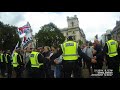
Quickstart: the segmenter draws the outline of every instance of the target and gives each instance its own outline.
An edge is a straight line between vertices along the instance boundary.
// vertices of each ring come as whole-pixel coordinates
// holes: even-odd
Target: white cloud
[[[79,20],[79,24],[80,28],[82,28],[86,36],[87,41],[88,40],[92,40],[93,41],[95,35],[98,34],[99,38],[103,33],[105,33],[107,29],[113,29],[115,27],[116,21],[117,20],[119,19],[120,12],[3,12],[1,13],[0,14],[0,20],[4,22],[4,23],[8,23],[20,27],[26,24],[27,21],[29,21],[31,26],[33,30],[33,34],[37,33],[39,31],[40,27],[51,22],[52,22],[56,25],[57,25],[58,28],[63,28],[67,27],[67,16],[71,17],[72,16],[77,15],[77,16]]]
[[[0,21],[5,22],[3,23],[8,24],[15,25],[23,20],[24,20],[24,15],[23,17],[24,13],[22,12],[0,12]]]
[[[86,35],[86,37],[89,41],[90,39],[90,38],[94,37],[97,33],[99,37],[104,33],[105,33],[107,29],[113,29],[115,27],[116,21],[117,19],[118,21],[118,18],[120,14],[120,13],[118,13],[112,12],[114,13],[110,12],[82,12],[78,18],[79,18],[80,22],[81,29],[82,27]]]

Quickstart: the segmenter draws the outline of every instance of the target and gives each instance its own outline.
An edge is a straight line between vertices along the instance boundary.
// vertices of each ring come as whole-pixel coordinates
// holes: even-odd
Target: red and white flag
[[[31,27],[28,21],[27,24],[23,26],[18,28],[18,33],[20,37],[23,37],[31,32],[32,32]],[[23,34],[24,34],[24,35],[23,36]]]
[[[32,38],[32,30],[30,25],[28,21],[27,24],[22,27],[19,28],[20,33],[21,32],[22,34],[21,35],[23,35],[23,37],[22,37],[22,44],[21,45],[24,48],[27,47],[30,43],[32,43],[33,40],[33,38]],[[23,34],[24,34],[24,35]]]

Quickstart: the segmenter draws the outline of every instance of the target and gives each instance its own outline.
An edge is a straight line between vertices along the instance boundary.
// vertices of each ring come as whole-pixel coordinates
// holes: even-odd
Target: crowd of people
[[[36,48],[30,48],[23,50],[19,48],[16,48],[15,52],[14,53],[12,57],[12,52],[11,54],[10,50],[6,51],[2,51],[1,49],[0,54],[0,73],[2,77],[6,77],[11,78],[13,77],[20,78],[24,77],[27,78],[33,77],[52,78],[60,78],[61,76],[62,64],[61,66],[62,60],[62,56],[58,57],[60,58],[55,59],[55,62],[53,63],[50,62],[50,60],[46,59],[51,56],[59,50],[59,47],[55,46],[50,46],[52,47],[46,46],[42,47],[39,47],[35,49]],[[43,68],[41,65],[40,71],[38,68],[38,70],[31,68],[31,64],[30,59],[31,53],[32,51],[37,52],[39,53],[38,58],[38,62],[43,62],[44,64]],[[18,62],[18,66],[14,65],[14,63]],[[16,55],[17,53],[17,56],[14,56]],[[34,73],[36,74],[31,74]],[[25,71],[25,75],[24,73]],[[17,57],[17,60],[16,58]],[[13,75],[14,73],[14,76]]]
[[[72,37],[69,37],[67,42],[64,42],[63,44],[56,46],[52,45],[54,46],[48,47],[50,46],[46,46],[35,48],[27,48],[23,50],[17,47],[13,54],[9,51],[11,50],[5,51],[0,50],[0,72],[2,76],[2,77],[13,78],[13,77],[16,78],[82,78],[82,68],[83,70],[86,66],[89,72],[89,77],[91,77],[91,74],[97,73],[95,71],[95,69],[102,69],[104,61],[105,63],[106,61],[106,66],[108,66],[108,69],[113,69],[113,77],[119,77],[119,53],[119,47],[115,49],[118,50],[117,58],[115,55],[115,59],[117,60],[114,60],[114,57],[108,58],[110,54],[107,55],[106,53],[109,53],[109,50],[106,50],[106,44],[103,48],[100,44],[98,40],[95,40],[93,44],[86,42],[87,43],[80,46],[79,45],[77,46],[76,42],[73,41]],[[112,58],[112,59],[109,63],[109,59],[110,59]],[[116,51],[114,50],[113,50],[114,52]]]

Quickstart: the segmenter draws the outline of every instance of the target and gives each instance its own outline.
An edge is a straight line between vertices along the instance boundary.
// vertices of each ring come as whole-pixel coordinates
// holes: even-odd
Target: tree
[[[37,34],[36,33],[35,37],[38,42],[37,41],[37,46],[50,46],[54,45],[58,46],[60,44],[64,42],[65,38],[62,33],[61,33],[59,28],[56,27],[58,26],[54,25],[56,24],[50,23],[48,24],[47,24],[41,27],[41,28]]]
[[[20,39],[17,33],[17,27],[13,26],[8,25],[10,24],[5,24],[2,22],[0,22],[0,42],[1,40],[0,45],[1,48],[0,49],[5,50],[11,50],[12,51],[17,43],[19,40],[20,42]]]
[[[79,44],[80,46],[84,43],[83,42],[82,40],[79,40]]]

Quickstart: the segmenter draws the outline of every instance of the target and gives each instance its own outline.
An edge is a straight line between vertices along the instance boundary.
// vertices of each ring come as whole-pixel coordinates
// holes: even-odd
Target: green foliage
[[[3,24],[1,21],[0,23],[0,46],[1,48],[0,49],[5,50],[11,50],[12,51],[17,43],[19,40],[20,42],[20,39],[17,33],[17,27],[13,26],[11,26],[8,24]]]
[[[56,27],[58,26],[54,25],[56,24],[51,23],[47,24],[41,27],[41,28],[37,34],[35,36],[36,40],[38,41],[37,46],[50,46],[54,45],[58,46],[60,44],[64,42],[65,38],[62,33],[61,33],[59,28]]]
[[[79,40],[79,45],[81,46],[83,43],[83,41]]]

